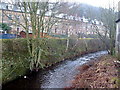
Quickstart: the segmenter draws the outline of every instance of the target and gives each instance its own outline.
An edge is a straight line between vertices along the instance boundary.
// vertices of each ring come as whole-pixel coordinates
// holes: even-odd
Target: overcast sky
[[[99,7],[103,7],[107,8],[109,6],[109,2],[112,6],[114,1],[114,6],[117,7],[118,7],[118,3],[120,0],[48,0],[53,2],[56,1],[69,2],[75,2],[80,3],[84,3],[88,4]],[[6,1],[7,2],[11,0],[3,0],[1,1]],[[40,1],[46,1],[44,0],[37,0]],[[34,1],[36,0],[32,0],[30,1]],[[26,1],[28,0],[24,0]],[[17,0],[15,0],[15,1],[16,1]]]
[[[109,2],[112,6],[114,1],[114,5],[117,7],[118,7],[118,3],[120,0],[61,0],[59,1],[63,1],[66,2],[64,1],[73,2],[82,3],[86,3],[94,6],[101,7],[105,7],[105,8],[109,6]],[[49,0],[52,1],[56,1],[54,0]]]

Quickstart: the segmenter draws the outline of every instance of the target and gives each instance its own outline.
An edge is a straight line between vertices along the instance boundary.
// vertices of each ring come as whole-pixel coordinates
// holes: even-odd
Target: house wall
[[[120,0],[118,3],[118,13],[119,11],[118,15],[118,19],[120,19]]]
[[[120,1],[118,4],[118,13],[119,11],[118,16],[118,20],[116,24],[116,52],[119,57],[120,55]]]
[[[118,54],[119,53],[120,55],[120,22],[117,23],[117,24],[116,37],[116,53]]]
[[[92,24],[90,23],[85,22],[77,20],[66,19],[62,18],[57,18],[60,20],[58,24],[57,25],[53,25],[53,26],[50,31],[50,33],[55,34],[62,34],[66,35],[66,33],[69,33],[69,35],[78,35],[78,33],[89,34],[95,34],[95,30]],[[0,10],[1,11],[3,12],[3,17],[2,15],[3,23],[7,23],[12,29],[10,32],[11,34],[15,34],[20,35],[21,30],[22,31],[25,31],[23,27],[19,25],[15,25],[17,24],[12,20],[13,18],[16,22],[16,20],[22,24],[24,25],[24,20],[21,12],[17,11],[7,10]],[[102,25],[97,25],[101,34],[104,34],[104,26]],[[46,20],[45,18],[46,22],[49,17],[46,16]],[[28,16],[28,20],[30,19],[29,16],[29,14],[27,14]],[[29,30],[31,30],[31,26],[29,26]],[[44,33],[45,33],[48,31],[46,30]],[[0,22],[1,24],[1,20]]]

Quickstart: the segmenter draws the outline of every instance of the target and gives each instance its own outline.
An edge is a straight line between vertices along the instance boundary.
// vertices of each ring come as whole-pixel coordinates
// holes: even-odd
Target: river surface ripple
[[[75,75],[79,73],[79,70],[75,69],[79,66],[80,66],[85,63],[89,61],[97,58],[103,55],[107,54],[107,51],[99,51],[99,52],[88,54],[84,55],[86,56],[80,57],[78,59],[72,60],[67,60],[62,63],[54,68],[55,69],[49,70],[47,71],[46,74],[43,75],[42,78],[41,88],[63,88],[67,86],[70,86],[71,85],[70,81],[73,80]]]

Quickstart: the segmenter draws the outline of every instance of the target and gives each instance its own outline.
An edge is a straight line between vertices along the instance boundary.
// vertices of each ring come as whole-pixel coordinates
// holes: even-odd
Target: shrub
[[[39,44],[42,50],[41,61],[44,67],[49,66],[64,59],[69,58],[74,56],[79,55],[85,52],[87,47],[87,52],[102,50],[104,49],[103,44],[99,41],[101,40],[91,39],[82,39],[78,40],[78,41],[74,39],[70,39],[69,48],[67,52],[65,52],[67,39],[53,39],[43,38],[36,41],[41,43]],[[2,47],[2,53],[3,71],[3,82],[5,82],[14,79],[19,76],[22,75],[24,75],[29,68],[30,61],[29,58],[28,49],[26,39],[11,39],[7,40],[3,40]]]

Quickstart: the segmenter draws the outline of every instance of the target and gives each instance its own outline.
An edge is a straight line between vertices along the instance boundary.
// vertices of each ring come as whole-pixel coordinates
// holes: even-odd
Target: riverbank
[[[4,86],[3,84],[3,90],[8,90],[10,88],[37,88],[41,89],[39,88],[65,88],[63,87],[68,86],[72,85],[68,82],[72,80],[73,80],[75,75],[80,72],[78,71],[80,70],[75,69],[79,66],[90,61],[103,55],[107,54],[107,51],[101,51],[97,52],[84,55],[81,57],[75,58],[77,59],[72,59],[64,60],[64,61],[57,64],[57,63],[52,66],[50,66],[50,67],[43,70],[39,70],[38,72],[34,72],[25,76],[10,82],[5,84]]]
[[[91,61],[90,62],[83,65],[77,68],[80,72],[78,75],[76,75],[74,80],[72,80],[72,85],[70,87],[66,87],[65,89],[74,88],[118,88],[119,85],[120,87],[120,81],[118,77],[119,77],[118,73],[119,71],[118,69],[120,68],[120,64],[119,66],[117,62],[116,64],[117,59],[109,55],[106,55],[101,57],[97,60]]]
[[[42,51],[41,56],[41,60],[42,67],[39,68],[45,67],[43,68],[45,68],[58,63],[64,61],[65,59],[69,59],[75,57],[83,55],[87,53],[103,50],[105,50],[104,46],[101,41],[97,39],[83,40],[70,39],[69,43],[69,47],[67,51],[66,52],[66,47],[67,39],[53,39],[43,38],[35,41],[40,42],[39,45],[40,46]],[[6,83],[10,81],[14,80],[19,77],[23,76],[29,71],[30,67],[30,62],[28,50],[27,43],[26,39],[12,39],[10,40],[3,40],[2,43],[2,77],[0,77],[1,80],[2,78],[2,83]],[[96,44],[97,45],[93,47],[94,44]]]

